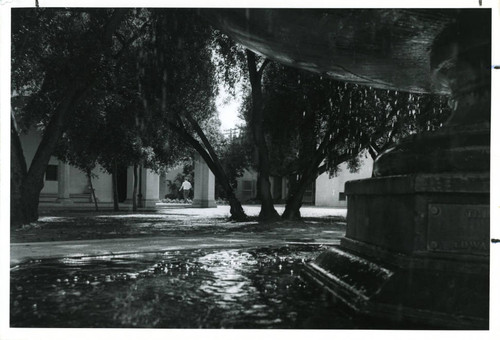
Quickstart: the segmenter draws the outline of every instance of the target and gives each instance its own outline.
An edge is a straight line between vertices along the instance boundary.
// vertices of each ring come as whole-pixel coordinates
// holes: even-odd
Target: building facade
[[[55,157],[51,157],[46,171],[44,186],[40,195],[40,204],[51,203],[67,204],[90,203],[94,199],[91,192],[90,179],[82,171],[59,160]],[[360,170],[354,174],[350,172],[345,163],[341,165],[337,176],[331,177],[327,174],[321,174],[304,194],[303,203],[309,205],[332,207],[347,207],[347,199],[344,193],[344,186],[347,181],[371,177],[373,162],[370,156],[365,156]],[[169,194],[177,194],[171,192],[169,183],[175,181],[177,175],[182,172],[182,166],[173,169],[167,173],[158,174],[146,168],[139,167],[138,172],[139,177],[138,190],[144,207],[153,207]],[[194,160],[195,170],[194,182],[193,205],[200,207],[215,207],[215,178],[202,158],[197,155]],[[243,203],[253,203],[257,195],[257,172],[247,169],[238,180],[235,195]],[[113,203],[113,195],[112,176],[99,169],[94,169],[96,177],[92,178],[92,185],[98,203],[109,204]],[[133,167],[119,169],[117,176],[117,188],[120,203],[131,203],[133,190]],[[33,130],[21,136],[21,141],[28,168],[41,140],[40,134]],[[288,193],[288,180],[284,177],[270,177],[272,197],[276,203],[284,203]]]
[[[372,177],[373,160],[368,154],[362,155],[362,165],[359,171],[352,173],[348,168],[346,163],[342,163],[336,176],[331,176],[326,173],[321,174],[309,188],[305,191],[302,204],[326,207],[347,207],[347,198],[344,192],[345,183],[348,181]],[[243,203],[255,200],[257,193],[257,173],[252,170],[245,170],[244,175],[237,180],[237,187],[235,191],[236,197]],[[270,177],[271,191],[274,201],[278,203],[284,203],[288,194],[289,187],[287,178],[283,177],[274,177]]]

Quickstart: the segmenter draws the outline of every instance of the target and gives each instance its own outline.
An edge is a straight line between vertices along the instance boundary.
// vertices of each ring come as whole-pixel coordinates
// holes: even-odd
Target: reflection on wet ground
[[[322,288],[304,278],[302,271],[306,262],[316,257],[323,248],[317,245],[291,245],[286,247],[237,250],[211,250],[177,251],[160,254],[142,254],[118,256],[67,258],[59,260],[37,260],[13,267],[11,271],[11,327],[132,327],[189,328],[375,328],[365,320],[355,319],[338,306]]]
[[[221,235],[229,237],[239,237],[243,235],[247,238],[261,237],[279,239],[287,238],[286,234],[293,235],[298,239],[337,239],[345,234],[345,209],[331,209],[312,207],[305,208],[303,221],[280,221],[273,223],[258,223],[257,216],[259,211],[253,206],[244,207],[250,213],[248,221],[236,222],[228,219],[228,207],[222,206],[214,209],[159,209],[155,213],[107,212],[92,213],[88,211],[74,212],[61,211],[49,216],[42,216],[38,222],[11,230],[11,244],[84,240],[118,239],[116,238],[178,237],[208,235],[208,236]]]

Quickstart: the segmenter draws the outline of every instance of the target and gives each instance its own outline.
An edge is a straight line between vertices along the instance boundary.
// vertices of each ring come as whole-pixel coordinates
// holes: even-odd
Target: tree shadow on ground
[[[202,237],[230,235],[236,233],[240,234],[256,235],[268,233],[277,234],[283,232],[294,234],[309,234],[298,238],[310,238],[312,234],[326,231],[332,233],[343,232],[345,228],[345,218],[338,216],[312,217],[294,221],[281,220],[272,222],[259,222],[256,216],[252,216],[243,222],[231,221],[228,216],[202,216],[196,215],[182,216],[176,212],[172,214],[124,213],[119,214],[111,213],[106,213],[86,215],[82,212],[74,213],[70,212],[53,216],[44,216],[37,222],[15,229],[11,229],[11,243],[20,243],[83,240],[152,237],[193,237],[198,236]]]

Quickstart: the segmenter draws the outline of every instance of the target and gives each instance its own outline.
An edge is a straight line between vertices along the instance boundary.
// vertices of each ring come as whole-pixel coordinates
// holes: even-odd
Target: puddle
[[[303,270],[305,263],[315,258],[324,248],[318,245],[292,245],[278,248],[172,251],[164,253],[72,258],[32,261],[11,268],[10,327],[81,327],[194,328],[365,328],[371,326],[353,318],[338,306],[324,290],[303,276]]]

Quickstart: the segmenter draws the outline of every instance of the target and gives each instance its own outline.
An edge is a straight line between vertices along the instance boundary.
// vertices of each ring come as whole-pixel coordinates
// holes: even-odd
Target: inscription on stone
[[[454,252],[468,254],[489,254],[489,205],[444,204],[428,204],[428,229],[427,246],[428,250],[440,252]]]

